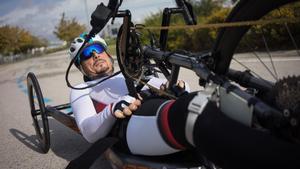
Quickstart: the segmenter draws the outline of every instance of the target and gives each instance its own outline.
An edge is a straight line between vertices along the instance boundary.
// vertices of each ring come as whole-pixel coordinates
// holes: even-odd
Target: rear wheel
[[[228,70],[230,66],[233,59],[233,56],[239,44],[244,36],[251,33],[250,26],[243,26],[239,27],[230,27],[221,29],[218,35],[217,40],[214,46],[213,51],[216,61],[215,68],[215,72],[219,74],[225,74]],[[277,1],[271,0],[244,0],[237,4],[230,14],[226,20],[226,22],[231,22],[248,21],[257,20],[262,18],[267,15],[271,11],[276,10],[280,10],[279,6],[280,7],[286,4],[297,1],[295,0],[275,0]],[[259,39],[252,39],[256,41]],[[261,28],[264,29],[263,25]],[[277,19],[279,18],[274,18]]]
[[[289,120],[294,129],[287,135],[292,139],[296,138],[300,142],[300,60],[299,44],[300,32],[300,22],[294,23],[287,23],[263,25],[251,26],[231,27],[221,29],[213,50],[213,54],[215,57],[215,64],[214,71],[218,74],[228,75],[229,79],[234,81],[265,102],[275,108],[281,111]],[[226,21],[233,22],[258,20],[283,19],[290,18],[294,19],[300,17],[300,4],[299,0],[244,0],[237,4],[230,14]],[[245,78],[238,78],[234,79],[230,74],[233,70],[249,73],[248,75],[257,78],[255,79],[267,85],[267,89],[263,89],[253,85],[245,84]]]
[[[33,120],[33,125],[35,129],[38,140],[39,141],[40,147],[44,153],[48,153],[50,146],[50,135],[49,131],[48,118],[46,112],[45,106],[42,93],[37,79],[35,75],[31,72],[30,72],[27,77],[27,83],[29,102],[31,111],[31,115]]]

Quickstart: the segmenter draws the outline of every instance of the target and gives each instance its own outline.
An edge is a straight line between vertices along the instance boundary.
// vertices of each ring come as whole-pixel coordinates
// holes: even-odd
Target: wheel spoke
[[[275,78],[276,81],[278,81],[278,75],[273,61],[271,51],[270,53],[269,46],[268,45],[265,37],[263,28],[261,28],[261,31],[264,44],[268,55],[270,59],[273,70],[275,74],[274,78]]]
[[[257,73],[253,71],[247,66],[241,62],[239,61],[235,58],[231,59],[233,60],[239,64],[247,70],[249,71],[253,74],[258,78],[262,80],[261,81],[269,85],[272,85],[272,83],[270,83],[263,78]]]
[[[295,48],[298,55],[300,56],[300,52],[298,46],[292,33],[287,23],[284,23],[285,29],[286,29],[289,36]],[[284,16],[283,15],[280,9],[276,9],[279,11],[280,16]]]
[[[248,48],[252,50],[252,54],[256,57],[263,66],[270,74],[276,81],[277,79],[275,74],[274,76],[274,74],[269,68],[255,51],[254,47],[252,47],[248,44],[250,44],[247,40],[247,43],[246,44]],[[252,72],[254,73],[254,71],[248,68],[246,69],[248,69]],[[257,73],[255,73],[257,75],[261,78]],[[246,65],[242,66],[245,67],[245,66]],[[240,62],[239,64],[241,64]]]

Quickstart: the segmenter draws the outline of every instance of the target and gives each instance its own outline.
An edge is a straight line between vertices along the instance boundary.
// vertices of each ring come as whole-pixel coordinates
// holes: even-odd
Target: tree
[[[215,12],[223,8],[223,4],[227,1],[225,0],[204,0],[198,1],[192,0],[188,1],[192,4],[195,15],[199,17],[202,16],[206,17],[211,15]]]
[[[254,49],[262,50],[266,47],[262,38],[262,31],[267,42],[271,50],[288,49],[293,49],[297,46],[300,47],[300,24],[298,23],[287,23],[288,28],[283,24],[270,24],[262,26],[258,25],[251,28],[238,45],[238,51],[249,51],[249,43]],[[206,28],[204,29],[187,29],[169,30],[167,46],[167,50],[181,49],[193,51],[198,52],[196,51],[210,50],[217,37],[219,29],[211,28]],[[232,5],[227,5],[229,1],[227,0],[188,0],[193,6],[194,12],[196,16],[197,23],[200,24],[223,23],[231,10]],[[300,15],[300,3],[295,3],[273,11],[262,19],[270,20],[276,18],[295,18]],[[146,26],[160,26],[162,18],[162,10],[161,12],[156,13],[145,19],[144,24]],[[181,15],[173,15],[171,19],[171,25],[184,25],[184,23]],[[149,43],[149,33],[145,31],[142,31],[142,43]],[[287,31],[290,31],[295,41],[296,45],[292,44],[292,41]],[[156,30],[151,30],[155,37],[159,36],[160,31]]]
[[[71,42],[71,41],[81,33],[86,30],[85,26],[83,24],[79,24],[76,20],[75,18],[70,19],[72,20],[67,20],[65,16],[65,13],[62,13],[62,16],[59,23],[55,28],[54,34],[61,40],[66,41],[69,45]]]
[[[32,49],[38,47],[47,46],[47,41],[41,39],[35,36],[34,36],[28,31],[24,29],[19,27],[15,27],[7,25],[0,27],[0,40],[1,38],[0,45],[0,53],[5,55],[21,53],[25,53],[30,49]]]
[[[215,29],[210,30],[208,29],[193,30],[189,29],[181,29],[177,30],[169,30],[167,46],[167,50],[181,49],[190,50],[192,51],[207,50],[211,45],[215,39],[217,32]],[[224,22],[225,17],[230,10],[224,7],[223,8],[223,3],[227,0],[200,0],[202,1],[196,0],[189,0],[189,1],[193,7],[193,10],[198,24],[209,23],[213,23]],[[153,14],[149,17],[145,19],[144,24],[146,26],[160,26],[162,19],[162,10],[160,12]],[[176,15],[172,15],[170,25],[185,25],[182,15],[178,14]],[[150,40],[146,40],[149,36],[147,32],[144,32],[144,38],[142,42],[146,43]],[[158,38],[159,35],[159,31],[152,31]]]

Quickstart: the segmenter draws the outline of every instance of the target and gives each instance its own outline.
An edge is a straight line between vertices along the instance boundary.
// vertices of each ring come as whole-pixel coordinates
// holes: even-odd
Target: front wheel
[[[40,147],[44,153],[48,153],[50,146],[50,134],[49,130],[48,119],[42,93],[37,79],[35,75],[31,72],[29,72],[27,78],[27,83],[28,95],[31,113],[31,118],[32,116],[33,123],[40,146]]]

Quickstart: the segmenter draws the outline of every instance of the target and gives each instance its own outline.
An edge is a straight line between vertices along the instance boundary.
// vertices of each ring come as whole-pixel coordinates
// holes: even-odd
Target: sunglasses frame
[[[86,56],[82,53],[84,53],[84,51],[93,46],[98,45],[102,48],[102,50],[99,54],[104,52],[106,51],[104,46],[100,43],[93,43],[88,45],[87,45],[78,56],[77,62],[80,63],[80,61],[82,61],[90,59],[92,56],[92,52],[91,52],[89,56]],[[99,53],[95,50],[92,51],[95,51],[97,53]]]

